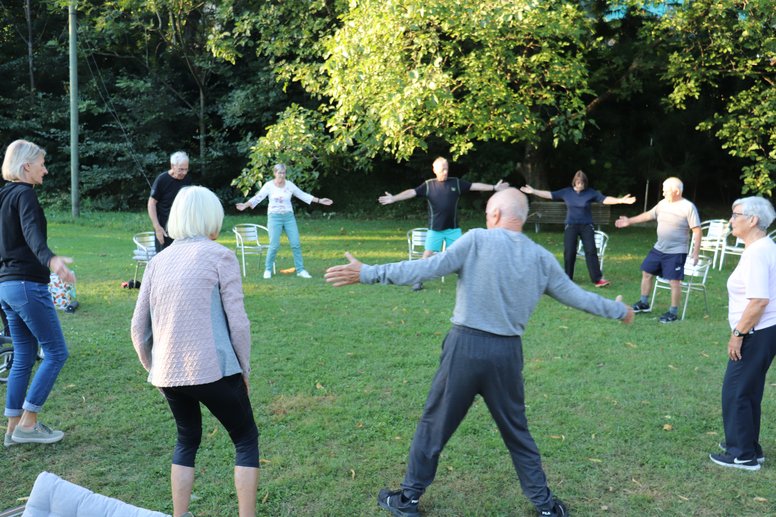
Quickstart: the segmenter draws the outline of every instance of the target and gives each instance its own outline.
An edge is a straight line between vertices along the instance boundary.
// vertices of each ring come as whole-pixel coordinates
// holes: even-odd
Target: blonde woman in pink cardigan
[[[259,478],[259,461],[258,432],[248,394],[248,378],[250,371],[250,328],[243,302],[240,269],[234,252],[215,242],[223,222],[223,208],[217,197],[209,189],[194,186],[181,189],[173,204],[168,222],[168,233],[175,242],[161,252],[148,264],[135,308],[131,329],[132,341],[141,363],[148,372],[148,381],[159,389],[167,400],[176,423],[178,435],[172,458],[171,481],[174,517],[188,514],[195,473],[195,457],[202,438],[201,403],[224,425],[234,445],[236,453],[234,476],[240,517],[254,516]]]

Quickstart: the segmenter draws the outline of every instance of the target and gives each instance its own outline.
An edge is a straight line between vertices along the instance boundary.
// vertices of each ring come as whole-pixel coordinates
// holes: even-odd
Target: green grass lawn
[[[258,511],[261,516],[382,516],[375,502],[378,489],[401,483],[409,445],[433,374],[454,303],[455,277],[428,282],[421,293],[397,286],[330,287],[321,279],[326,266],[342,262],[346,249],[368,264],[405,259],[407,228],[425,225],[424,220],[366,220],[299,218],[303,252],[312,281],[283,274],[265,282],[258,259],[252,256],[244,288],[253,337],[251,396],[261,434],[262,475]],[[763,406],[762,442],[768,461],[760,472],[727,471],[707,460],[722,438],[720,387],[726,363],[727,303],[725,284],[735,258],[725,271],[712,271],[708,282],[710,314],[705,317],[701,296],[691,300],[686,321],[661,326],[656,317],[668,307],[668,292],[660,293],[655,313],[638,315],[632,327],[591,316],[546,299],[541,302],[524,335],[525,371],[529,422],[553,490],[566,501],[573,515],[652,516],[739,516],[776,515],[776,373],[769,374]],[[133,273],[131,234],[149,228],[145,214],[86,214],[74,224],[64,215],[50,215],[49,242],[57,253],[75,257],[80,310],[60,316],[71,354],[43,411],[41,420],[67,432],[64,441],[50,446],[19,445],[0,452],[0,509],[11,507],[28,494],[38,473],[47,470],[92,490],[140,506],[170,512],[169,463],[176,434],[173,419],[160,394],[149,384],[129,340],[129,323],[138,291],[119,287]],[[483,403],[478,400],[442,455],[438,476],[420,503],[427,516],[533,516],[533,507],[522,495],[509,456]],[[199,517],[236,515],[232,481],[233,449],[227,435],[213,418],[206,415],[191,511]],[[612,285],[599,293],[632,302],[638,297],[641,261],[655,240],[654,228],[606,229],[611,236],[604,271]],[[558,227],[534,234],[531,226],[527,234],[561,257],[563,239]],[[265,222],[264,216],[228,216],[219,241],[232,248],[231,226],[238,222]],[[278,270],[294,265],[285,238],[277,261]],[[577,263],[577,283],[592,290],[583,261]],[[465,217],[469,227],[484,224],[479,213]]]

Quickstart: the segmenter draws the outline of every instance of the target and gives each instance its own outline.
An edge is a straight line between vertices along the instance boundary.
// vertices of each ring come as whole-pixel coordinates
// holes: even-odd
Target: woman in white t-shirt
[[[722,411],[725,439],[719,446],[724,452],[710,455],[712,461],[720,466],[757,471],[766,458],[759,441],[761,417],[761,406],[767,372],[776,354],[776,243],[767,236],[767,229],[776,217],[776,212],[770,202],[760,197],[746,197],[733,202],[730,224],[732,235],[744,241],[745,248],[738,265],[728,279],[730,337],[727,349],[729,360],[722,387]]]
[[[254,209],[264,198],[269,198],[268,215],[268,227],[270,238],[270,247],[266,257],[264,279],[270,279],[272,274],[272,268],[280,243],[281,232],[285,231],[293,254],[296,273],[298,277],[311,278],[310,274],[305,270],[302,255],[298,229],[291,202],[293,196],[308,204],[314,202],[328,206],[334,204],[330,198],[318,198],[302,191],[294,184],[286,179],[286,165],[277,163],[273,168],[274,180],[266,182],[257,194],[244,203],[237,203],[236,208],[241,211],[247,208]]]

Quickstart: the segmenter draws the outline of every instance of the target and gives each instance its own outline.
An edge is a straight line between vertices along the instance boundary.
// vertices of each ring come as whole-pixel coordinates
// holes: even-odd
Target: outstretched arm
[[[492,192],[503,190],[510,187],[509,183],[504,182],[500,180],[495,184],[491,185],[483,183],[472,183],[470,189],[470,190],[475,191],[494,191]]]
[[[632,204],[637,200],[633,195],[628,194],[624,196],[618,197],[606,196],[602,203],[606,205],[623,204]]]
[[[546,199],[552,199],[552,195],[550,191],[544,190],[539,190],[535,189],[529,185],[524,186],[519,189],[525,194],[534,195]]]
[[[623,228],[627,227],[631,225],[650,221],[652,220],[652,216],[650,212],[645,212],[634,217],[620,216],[615,222],[615,226],[618,228]]]
[[[327,206],[329,206],[333,204],[332,200],[328,198],[321,198],[313,197],[312,202],[318,203]]]
[[[348,252],[344,254],[349,263],[342,265],[329,267],[324,276],[326,282],[332,284],[335,288],[360,282],[360,274],[362,263],[359,261]]]
[[[396,195],[393,195],[387,192],[386,192],[384,196],[380,196],[378,199],[379,203],[383,205],[391,204],[398,201],[402,201],[410,199],[416,197],[417,193],[414,189],[408,189]]]

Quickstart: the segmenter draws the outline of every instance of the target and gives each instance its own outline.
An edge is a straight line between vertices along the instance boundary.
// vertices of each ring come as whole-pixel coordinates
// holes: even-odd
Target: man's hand
[[[736,361],[740,360],[742,356],[741,353],[742,345],[743,341],[743,337],[738,337],[731,335],[728,345],[728,356],[732,361]]]
[[[625,317],[621,320],[623,324],[632,324],[634,320],[635,313],[632,307],[628,305],[623,303],[623,299],[622,295],[618,295],[615,300],[616,301],[626,306],[627,310]]]
[[[155,235],[157,240],[162,244],[164,244],[165,240],[165,238],[167,235],[164,229],[161,226],[155,229]]]
[[[345,256],[349,263],[342,265],[329,267],[324,276],[326,282],[331,284],[335,287],[358,283],[360,280],[360,272],[362,265],[362,263],[356,259],[348,252],[346,252]]]
[[[630,225],[630,219],[626,216],[620,216],[615,222],[615,226],[618,228],[624,228]]]
[[[394,202],[394,197],[391,193],[385,192],[385,195],[378,198],[379,203],[383,205],[385,205],[390,204]]]

